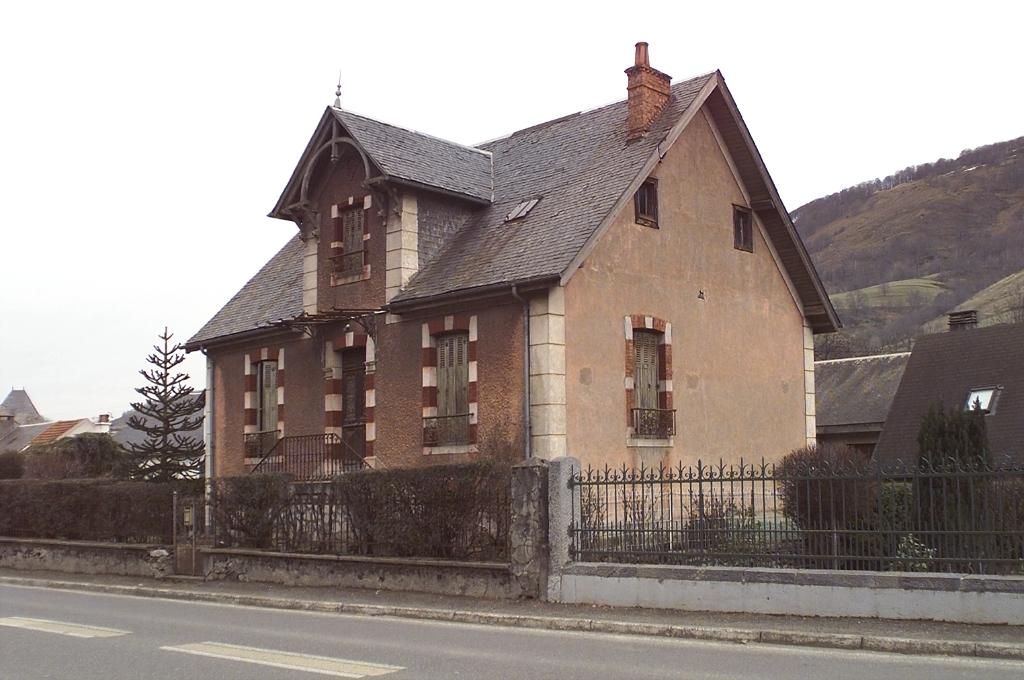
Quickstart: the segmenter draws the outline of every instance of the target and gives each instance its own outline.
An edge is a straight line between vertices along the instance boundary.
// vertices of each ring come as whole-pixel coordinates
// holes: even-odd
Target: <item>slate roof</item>
[[[717,71],[672,85],[670,100],[645,136],[627,145],[627,104],[625,100],[537,125],[473,148],[460,145],[333,108],[327,110],[303,157],[307,160],[336,118],[387,178],[470,198],[480,206],[430,261],[420,261],[420,268],[391,303],[397,309],[433,297],[531,281],[548,281],[562,275],[603,223],[685,111],[712,80],[721,78]],[[296,237],[239,291],[185,346],[192,350],[209,341],[256,329],[270,321],[301,315],[301,247]],[[794,231],[776,244],[781,254],[786,248],[799,272],[791,272],[814,329],[833,329],[839,322]],[[306,160],[300,162],[271,216],[286,218],[282,207],[300,183]],[[507,224],[503,219],[517,203],[538,197],[542,198],[526,217]],[[762,167],[755,148],[743,146],[754,168]],[[824,310],[824,322],[811,316]],[[723,106],[729,106],[725,97],[718,96]],[[757,181],[771,182],[766,174]]]
[[[27,447],[32,442],[34,438],[49,428],[53,424],[50,422],[32,424],[19,426],[0,436],[0,452],[12,450],[15,451],[21,451]]]
[[[707,74],[673,85],[671,99],[646,136],[627,145],[627,101],[623,101],[528,128],[482,146],[493,153],[495,194],[493,205],[480,211],[431,262],[422,267],[393,301],[399,303],[451,291],[560,275],[607,215],[662,140],[713,74]],[[525,218],[508,224],[503,219],[517,203],[540,196],[541,200]]]
[[[924,336],[916,342],[875,450],[875,458],[882,462],[891,462],[896,459],[916,459],[918,455],[917,437],[921,421],[932,403],[941,402],[946,409],[964,407],[969,390],[991,386],[1001,386],[994,411],[986,419],[991,450],[995,457],[1009,456],[1018,464],[1024,464],[1024,323],[946,332]]]
[[[904,372],[910,352],[819,361],[815,362],[816,420],[818,427],[829,427],[863,425],[880,425],[884,422]]]
[[[296,316],[302,312],[302,243],[297,233],[229,301],[226,305],[189,340],[187,346],[192,347],[208,340],[229,336],[253,330],[272,321]]]
[[[0,404],[0,408],[15,416],[15,421],[20,424],[34,424],[47,420],[39,413],[31,399],[25,390],[12,389]]]
[[[460,194],[484,201],[491,201],[492,192],[491,157],[488,152],[374,120],[345,110],[332,108],[333,113],[386,175]]]

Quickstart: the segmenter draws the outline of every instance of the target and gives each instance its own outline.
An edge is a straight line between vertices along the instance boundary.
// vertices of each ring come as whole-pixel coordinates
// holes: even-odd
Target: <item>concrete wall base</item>
[[[23,570],[42,570],[68,573],[124,575],[160,578],[174,573],[171,552],[161,546],[151,545],[132,545],[94,542],[0,537],[0,567]]]
[[[204,576],[210,580],[236,580],[246,582],[263,582],[297,586],[321,586],[350,587],[456,595],[498,599],[514,597],[514,584],[509,565],[504,563],[478,563],[423,559],[297,554],[238,549],[204,549],[202,555]]]
[[[689,567],[576,563],[566,567],[561,574],[559,600],[568,603],[723,612],[736,612],[829,617],[862,617],[901,620],[928,620],[967,623],[1024,625],[1024,577],[903,573],[837,572],[818,570],[755,569],[719,567]]]

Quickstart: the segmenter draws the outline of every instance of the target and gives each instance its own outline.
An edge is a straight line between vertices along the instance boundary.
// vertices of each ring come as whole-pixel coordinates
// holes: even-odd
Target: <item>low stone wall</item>
[[[298,586],[334,586],[406,591],[491,598],[507,598],[519,595],[508,564],[485,562],[479,563],[426,559],[296,554],[252,550],[215,548],[202,550],[203,572],[209,580],[227,579],[251,582],[264,582]]]
[[[668,566],[577,563],[563,567],[554,600],[570,603],[724,612],[747,612],[790,615],[948,621],[967,623],[1024,625],[1024,577],[909,573]]]
[[[25,570],[44,570],[69,573],[127,575],[159,578],[173,573],[170,551],[161,546],[122,544],[96,542],[0,537],[0,567]]]

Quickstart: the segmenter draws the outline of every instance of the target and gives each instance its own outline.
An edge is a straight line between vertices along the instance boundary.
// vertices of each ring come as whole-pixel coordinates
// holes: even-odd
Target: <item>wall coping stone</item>
[[[168,544],[138,544],[58,539],[30,538],[0,536],[0,543],[26,545],[41,545],[61,547],[141,551],[151,551],[155,549],[166,548]]]
[[[411,567],[424,567],[489,571],[510,572],[510,564],[501,562],[478,562],[423,558],[322,554],[291,553],[239,548],[214,548],[198,546],[203,554],[233,556],[248,556],[277,559],[294,559],[316,561],[361,563]]]
[[[747,583],[758,583],[858,588],[946,591],[950,592],[1024,593],[1024,576],[975,575],[899,572],[839,571],[808,569],[783,569],[706,566],[646,565],[578,562],[566,565],[562,575],[593,576],[619,578],[643,578],[665,580],[713,581]]]

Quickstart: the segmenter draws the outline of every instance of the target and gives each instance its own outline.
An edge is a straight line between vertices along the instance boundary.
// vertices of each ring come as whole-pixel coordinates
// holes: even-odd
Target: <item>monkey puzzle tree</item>
[[[162,345],[154,345],[154,352],[146,358],[152,368],[139,370],[149,384],[135,389],[144,399],[131,405],[138,415],[132,415],[128,421],[128,426],[145,434],[145,439],[140,443],[129,443],[125,446],[128,456],[131,477],[153,481],[169,481],[175,479],[195,479],[202,475],[204,442],[190,434],[202,425],[203,418],[201,414],[205,405],[205,393],[197,393],[187,384],[188,374],[173,371],[186,359],[182,345],[170,342],[173,336],[165,327],[163,334],[158,336],[162,341]]]

